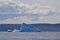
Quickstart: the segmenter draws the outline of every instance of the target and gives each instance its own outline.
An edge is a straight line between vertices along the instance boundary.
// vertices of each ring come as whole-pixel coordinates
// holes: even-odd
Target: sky
[[[0,0],[0,24],[17,24],[26,23],[30,24],[37,23],[49,23],[53,24],[60,23],[60,0]]]

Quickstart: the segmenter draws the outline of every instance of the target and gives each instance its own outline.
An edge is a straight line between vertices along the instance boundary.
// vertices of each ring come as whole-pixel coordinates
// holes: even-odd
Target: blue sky
[[[0,0],[0,24],[20,24],[24,22],[27,23],[50,23],[55,24],[56,23],[60,23],[60,17],[59,19],[60,15],[60,0]]]

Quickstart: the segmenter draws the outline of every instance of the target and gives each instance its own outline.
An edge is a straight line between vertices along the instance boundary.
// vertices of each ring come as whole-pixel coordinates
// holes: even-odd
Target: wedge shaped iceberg
[[[23,32],[41,32],[40,29],[31,25],[23,23],[22,25],[21,23],[20,31]]]

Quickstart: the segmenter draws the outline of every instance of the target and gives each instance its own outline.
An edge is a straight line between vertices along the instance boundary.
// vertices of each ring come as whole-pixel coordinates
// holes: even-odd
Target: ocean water
[[[40,28],[39,29],[43,32],[60,32],[60,24],[29,24],[32,25],[34,27]],[[19,30],[21,26],[21,24],[0,24],[0,31],[3,32],[8,30],[8,29],[12,30],[17,29]]]
[[[60,40],[60,24],[29,24],[32,25],[34,27],[36,27],[42,30],[41,32],[7,32],[8,29],[14,30],[15,29],[20,29],[21,25],[22,24],[0,24],[0,40]]]
[[[0,32],[0,40],[60,40],[60,32]]]

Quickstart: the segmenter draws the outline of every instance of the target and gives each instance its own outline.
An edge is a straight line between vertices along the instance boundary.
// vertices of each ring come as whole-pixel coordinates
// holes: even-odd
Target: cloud
[[[32,0],[34,1],[30,0],[0,0],[0,20],[1,22],[0,23],[22,23],[22,22],[31,23],[59,23],[60,21],[59,22],[60,19],[58,19],[56,18],[60,17],[60,5],[59,7],[60,3],[59,5],[60,1],[58,0],[59,1],[55,0]],[[57,21],[55,20],[57,19]],[[56,17],[55,18],[55,16],[56,16]],[[16,18],[16,19],[15,20],[15,18]],[[29,20],[29,21],[28,22],[28,20]],[[54,20],[56,21],[53,21]],[[21,22],[20,22],[20,21],[21,21]]]
[[[27,23],[31,23],[31,19],[26,16],[19,16],[21,17],[17,17],[10,19],[5,20],[0,22],[2,24],[19,24],[24,22]]]
[[[40,18],[41,23],[50,23],[55,24],[56,23],[60,23],[60,17],[59,19],[60,16],[44,16],[44,18],[43,16],[41,20]]]
[[[60,23],[60,17],[59,19],[60,16],[44,16],[38,17],[40,18],[36,21],[34,21],[30,18],[26,16],[19,16],[21,17],[16,17],[11,19],[7,19],[3,21],[0,21],[0,24],[15,24],[28,23],[28,24],[31,23],[29,24],[36,23],[49,23],[53,24]]]
[[[51,10],[52,11],[56,10],[56,8],[50,5],[43,5],[36,3],[35,3],[31,5],[30,3],[25,3],[20,1],[22,0],[4,0],[6,1],[3,0],[1,1],[0,2],[3,2],[1,3],[0,4],[2,7],[1,6],[0,9],[3,11],[0,11],[1,12],[4,12],[4,15],[6,12],[6,14],[9,13],[13,13],[11,14],[15,13],[20,14],[24,12],[25,13],[29,13],[38,14],[36,13],[41,14],[46,14],[44,15],[49,14],[47,13]],[[38,1],[40,2],[42,0]],[[36,0],[32,0],[34,1]],[[28,2],[28,1],[27,0],[27,2]],[[2,5],[3,5],[4,6],[2,6]],[[59,10],[58,9],[58,11],[59,11]],[[2,13],[2,14],[3,14],[3,13]]]

